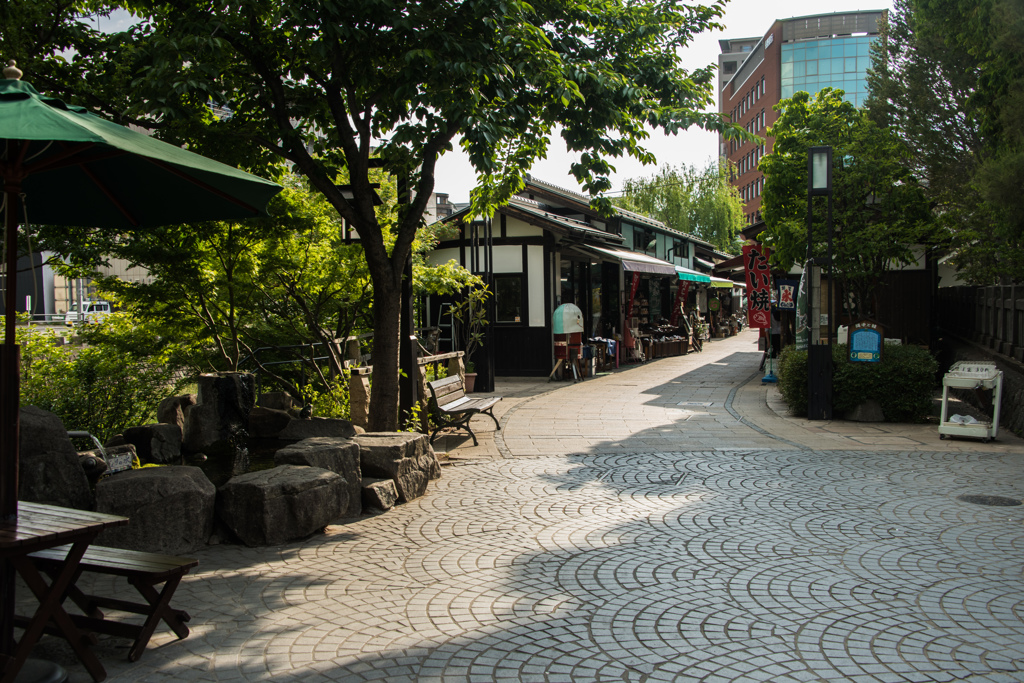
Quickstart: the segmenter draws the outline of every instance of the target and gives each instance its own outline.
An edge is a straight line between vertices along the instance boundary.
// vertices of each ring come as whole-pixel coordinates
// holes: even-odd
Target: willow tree
[[[133,11],[140,23],[90,54],[97,75],[116,67],[116,83],[130,73],[128,98],[133,116],[162,128],[162,134],[224,157],[252,149],[289,161],[359,234],[373,284],[374,374],[370,429],[391,430],[397,426],[400,301],[403,273],[434,184],[436,159],[459,142],[478,172],[475,208],[485,214],[524,186],[524,176],[535,161],[545,157],[555,130],[578,159],[569,169],[592,196],[609,189],[613,161],[625,154],[651,164],[655,157],[643,144],[652,128],[674,133],[694,125],[740,137],[742,131],[726,126],[713,110],[713,69],[684,70],[679,55],[697,33],[717,26],[725,0],[693,6],[665,0],[563,0],[556,2],[473,0],[418,2],[395,0],[124,0],[117,5]],[[407,201],[395,221],[383,220],[376,210],[370,171],[378,164],[408,186]]]

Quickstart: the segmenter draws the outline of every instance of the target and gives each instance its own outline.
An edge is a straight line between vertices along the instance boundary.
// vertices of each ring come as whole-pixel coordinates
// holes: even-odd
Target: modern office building
[[[885,10],[827,14],[776,20],[763,36],[720,40],[719,71],[719,111],[728,115],[751,132],[767,138],[764,144],[728,142],[720,138],[720,155],[728,158],[737,167],[733,181],[743,199],[749,225],[759,220],[764,177],[756,168],[760,159],[771,151],[772,141],[765,132],[778,118],[773,106],[799,91],[808,91],[813,97],[821,88],[830,87],[844,90],[846,99],[858,107],[863,106],[867,93],[866,75],[870,61],[869,50],[871,42],[879,36],[879,22],[885,15]]]

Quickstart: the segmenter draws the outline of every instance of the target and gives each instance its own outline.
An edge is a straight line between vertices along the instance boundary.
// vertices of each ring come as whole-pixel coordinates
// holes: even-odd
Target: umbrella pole
[[[17,519],[19,441],[20,360],[19,347],[15,342],[17,255],[17,208],[20,189],[17,183],[5,184],[6,202],[5,240],[8,257],[6,261],[5,338],[0,350],[0,520]],[[0,603],[4,604],[0,611],[0,656],[13,654],[13,620],[15,593],[14,567],[6,561],[0,561]]]
[[[5,334],[4,343],[0,352],[0,519],[9,520],[17,517],[19,439],[20,359],[19,348],[16,342],[16,324],[17,272],[18,253],[17,244],[17,211],[19,200],[20,186],[16,181],[5,184],[6,199],[5,244],[6,249]]]

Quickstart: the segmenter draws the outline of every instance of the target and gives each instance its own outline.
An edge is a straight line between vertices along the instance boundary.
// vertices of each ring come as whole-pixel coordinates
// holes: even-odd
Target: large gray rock
[[[351,438],[357,434],[361,434],[367,431],[361,427],[357,427],[347,420],[342,420],[338,418],[311,418],[307,420],[293,420],[278,434],[278,438],[293,441],[300,441],[307,438],[323,437],[342,438]]]
[[[98,543],[108,546],[172,555],[188,554],[204,546],[212,533],[216,498],[216,489],[200,468],[187,466],[142,468],[114,474],[101,480],[96,487],[97,511],[125,516],[130,520],[128,525],[105,530],[99,537]]]
[[[249,413],[248,428],[249,435],[258,438],[275,438],[289,425],[293,418],[286,410],[257,406]]]
[[[364,478],[362,482],[362,500],[364,508],[385,511],[390,510],[398,501],[398,494],[394,480],[388,479]]]
[[[405,502],[421,496],[426,492],[428,481],[440,478],[440,466],[427,435],[413,432],[386,433],[368,433],[357,435],[352,439],[360,446],[360,458],[362,471],[365,476],[394,479],[401,501]]]
[[[76,451],[61,420],[54,414],[34,406],[23,406],[20,410],[20,429],[19,500],[89,510],[93,508],[93,495]]]
[[[172,424],[177,424],[183,435],[185,424],[185,417],[190,410],[197,402],[197,397],[194,393],[184,395],[165,398],[158,404],[157,413],[157,421],[161,423]]]
[[[293,419],[276,437],[283,440],[298,441],[310,438],[322,437],[343,438],[350,438],[365,431],[360,427],[353,425],[350,421],[334,418],[323,418],[315,417],[308,419]]]
[[[281,391],[277,392],[269,392],[260,394],[258,401],[258,406],[275,410],[286,411],[301,408],[300,404],[296,401],[292,395],[286,392]]]
[[[221,487],[218,502],[218,516],[247,546],[275,545],[308,536],[343,516],[348,506],[346,481],[339,475],[326,469],[288,465],[282,465],[269,470],[258,471],[234,477]]]
[[[885,418],[880,402],[870,399],[863,402],[844,415],[844,419],[848,421],[869,422],[884,422]]]
[[[123,433],[123,437],[126,442],[134,446],[140,461],[144,464],[160,464],[181,463],[182,434],[178,425],[166,423],[155,423],[147,425],[127,428]]]
[[[211,446],[228,440],[244,431],[248,425],[248,416],[255,404],[255,376],[247,373],[212,373],[198,376],[197,405],[193,406],[185,417],[184,449],[192,453],[205,451]]]
[[[325,437],[317,437],[307,439],[281,449],[275,453],[275,465],[295,465],[315,467],[335,472],[345,479],[348,496],[348,505],[344,515],[350,517],[358,516],[362,513],[360,449],[356,443],[348,439]]]

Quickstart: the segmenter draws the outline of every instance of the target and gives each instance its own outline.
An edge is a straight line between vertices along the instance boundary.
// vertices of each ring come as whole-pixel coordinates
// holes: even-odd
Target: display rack
[[[979,438],[985,443],[997,437],[1000,415],[1003,374],[994,363],[961,361],[954,364],[943,378],[943,393],[939,429],[940,439],[944,439],[948,436],[965,436]],[[950,388],[959,389],[990,389],[993,394],[993,417],[991,421],[977,421],[973,423],[955,422],[948,420],[948,392]]]

